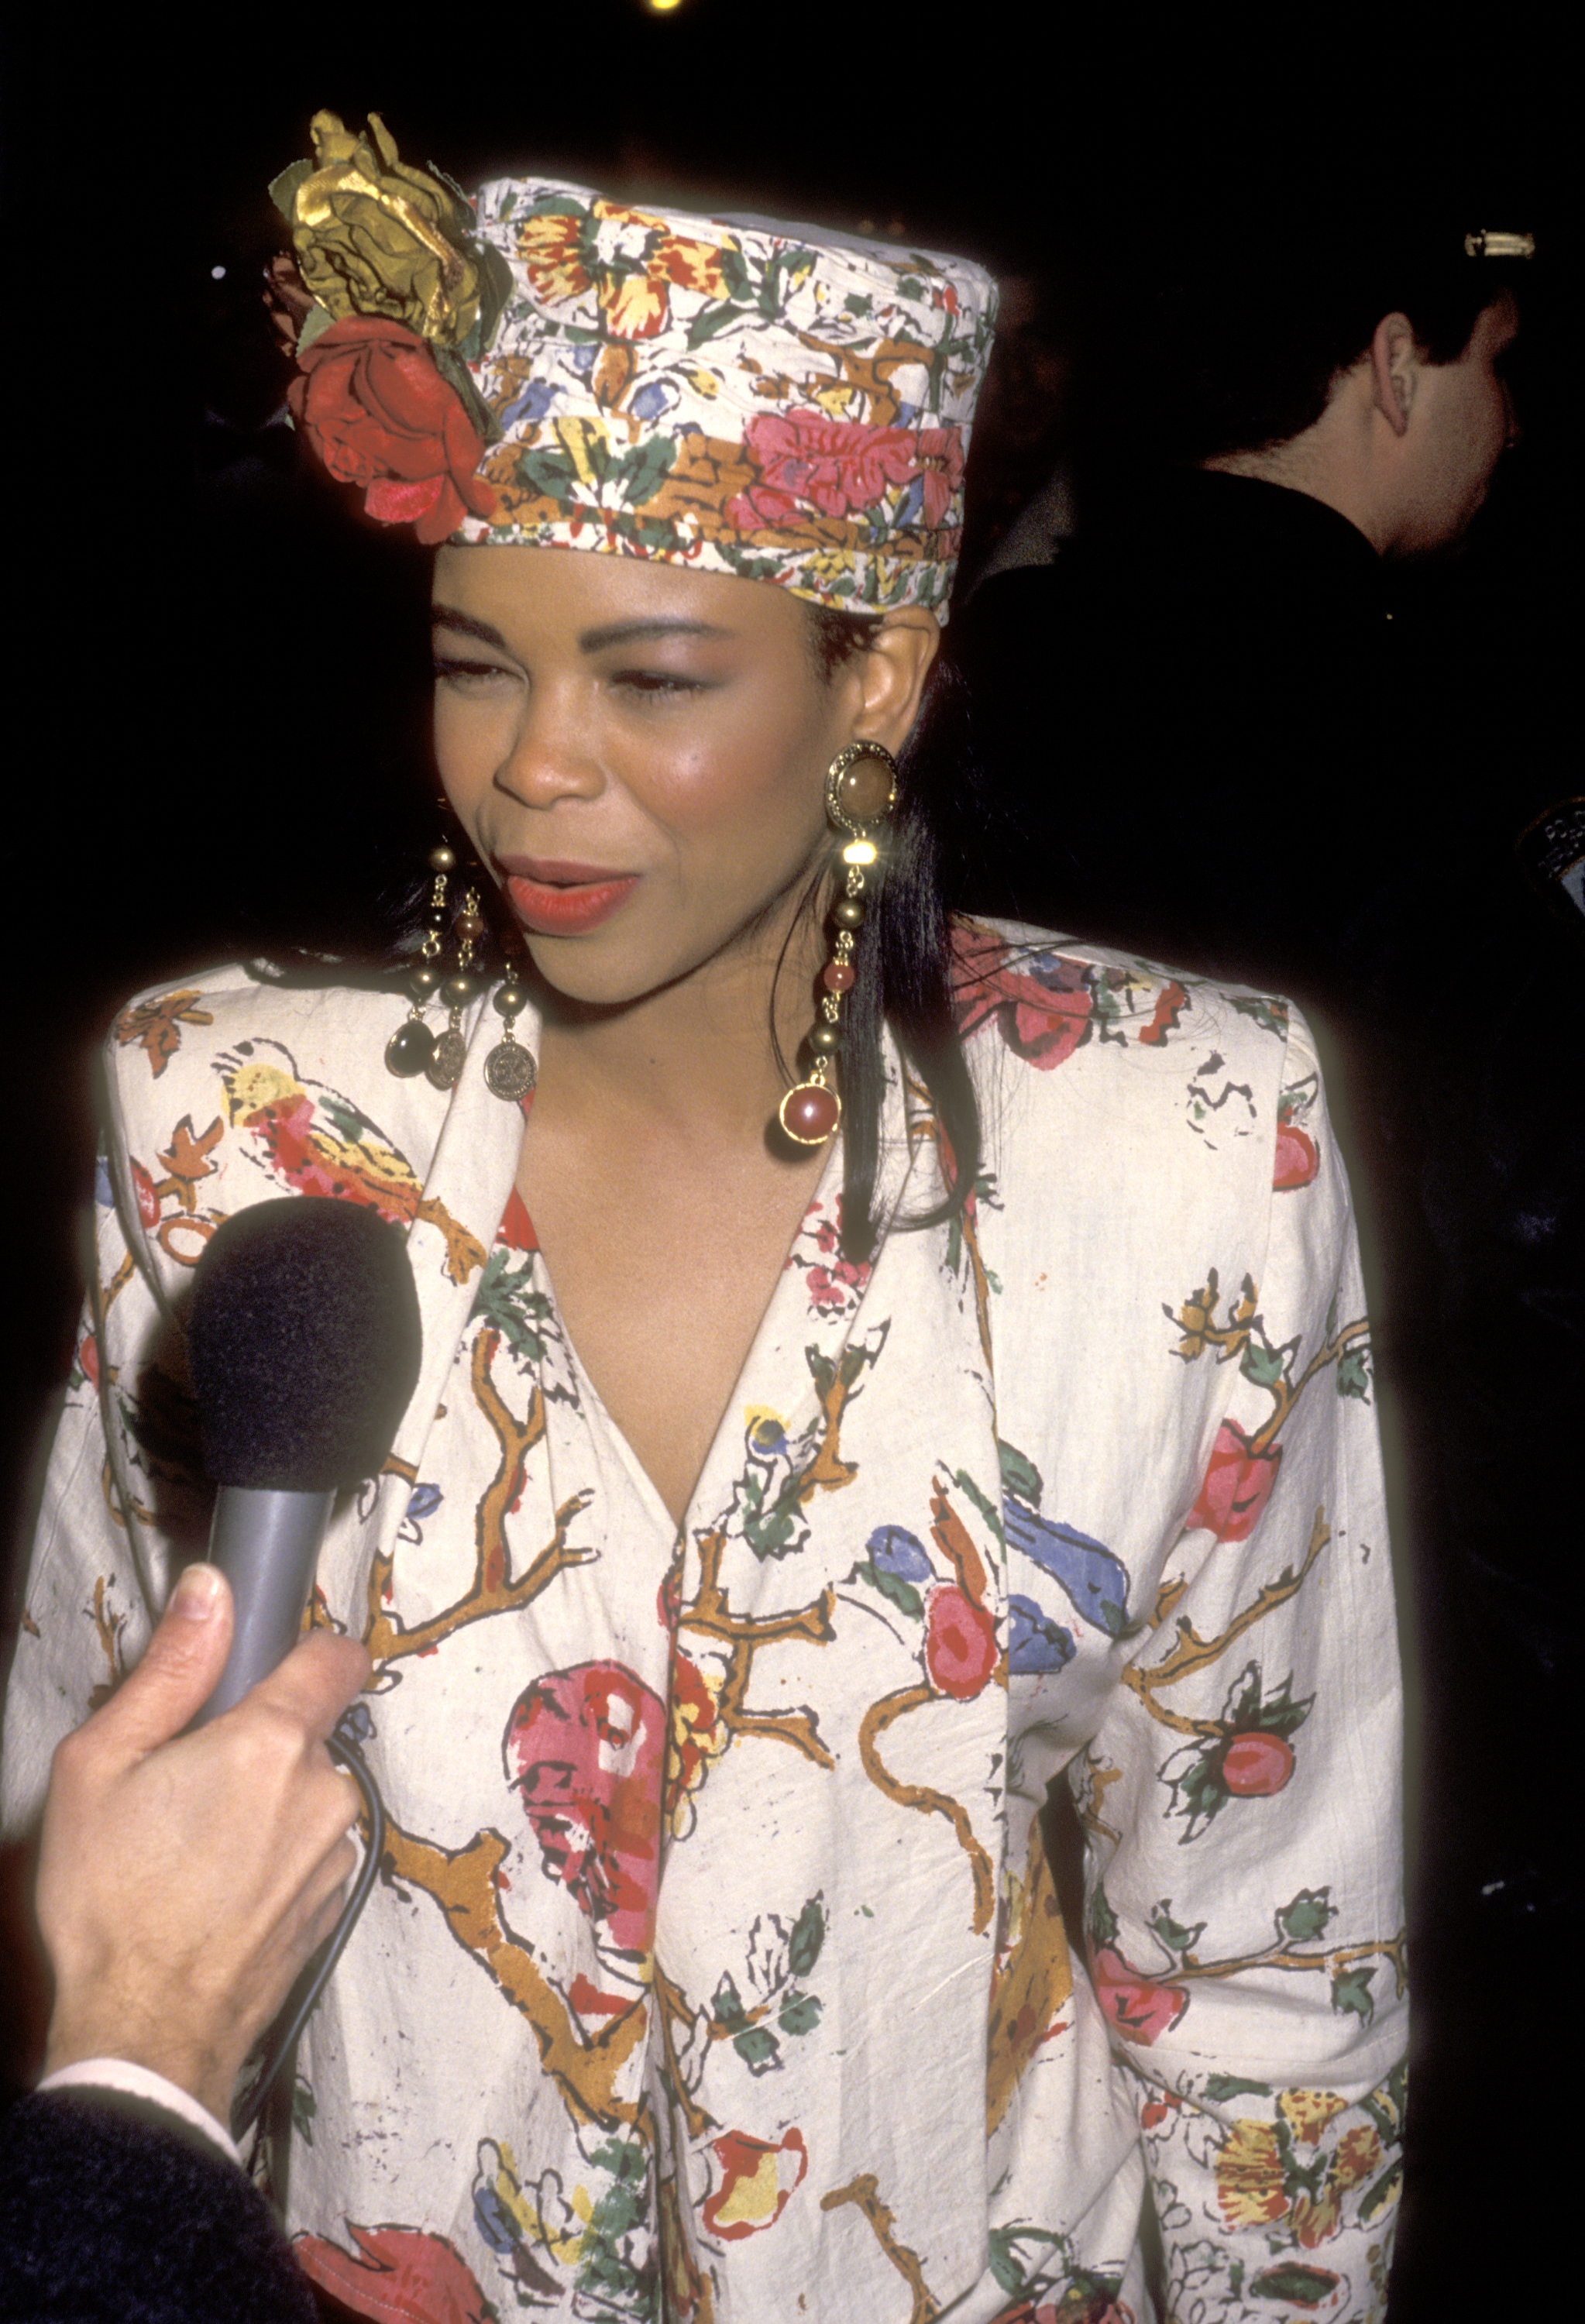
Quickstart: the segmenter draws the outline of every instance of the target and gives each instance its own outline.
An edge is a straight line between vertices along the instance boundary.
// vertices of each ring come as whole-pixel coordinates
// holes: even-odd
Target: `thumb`
[[[179,1734],[207,1701],[221,1676],[231,1641],[234,1616],[231,1591],[226,1577],[213,1564],[196,1563],[186,1567],[139,1664],[96,1716],[102,1738],[133,1756],[143,1754]]]

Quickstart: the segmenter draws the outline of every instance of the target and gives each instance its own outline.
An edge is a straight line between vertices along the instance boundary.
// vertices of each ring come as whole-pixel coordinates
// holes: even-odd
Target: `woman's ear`
[[[915,723],[925,680],[940,648],[940,626],[933,613],[920,607],[904,607],[885,613],[865,651],[850,664],[860,691],[853,725],[853,739],[877,742],[896,755]]]

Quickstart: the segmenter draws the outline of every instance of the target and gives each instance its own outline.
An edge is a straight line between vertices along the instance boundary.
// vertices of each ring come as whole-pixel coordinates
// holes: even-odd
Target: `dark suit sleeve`
[[[116,2092],[70,2089],[24,2098],[0,2122],[0,2314],[41,2324],[315,2324],[313,2298],[265,2201],[249,2180],[197,2132],[148,2102]]]

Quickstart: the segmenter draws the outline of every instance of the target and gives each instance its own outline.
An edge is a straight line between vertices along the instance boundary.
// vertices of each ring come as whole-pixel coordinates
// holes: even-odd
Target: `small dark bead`
[[[516,1016],[527,1005],[528,994],[526,989],[509,982],[502,985],[493,996],[493,1005],[496,1011],[504,1018]]]
[[[480,988],[480,981],[475,977],[459,971],[447,977],[441,988],[441,996],[447,1007],[462,1007],[474,998]]]
[[[840,1028],[836,1025],[822,1021],[815,1025],[808,1037],[808,1047],[817,1056],[830,1056],[837,1051],[841,1044]]]
[[[832,917],[837,927],[856,929],[862,925],[864,915],[863,905],[858,899],[844,896],[839,899],[833,907]]]
[[[402,1078],[412,1078],[423,1072],[433,1056],[434,1038],[429,1028],[416,1019],[409,1019],[401,1025],[389,1039],[384,1053],[386,1065],[392,1074]]]
[[[406,981],[408,990],[415,999],[423,1000],[432,996],[441,982],[441,970],[429,964],[421,964],[411,970]]]

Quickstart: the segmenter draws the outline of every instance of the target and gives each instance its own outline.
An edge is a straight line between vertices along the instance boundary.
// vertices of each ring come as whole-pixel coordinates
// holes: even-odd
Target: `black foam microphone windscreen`
[[[422,1345],[417,1296],[401,1232],[364,1205],[327,1197],[294,1196],[252,1205],[220,1224],[199,1260],[188,1319],[189,1367],[197,1397],[206,1471],[219,1485],[303,1492],[345,1489],[379,1472],[417,1380]]]
[[[401,1233],[366,1207],[325,1197],[290,1197],[252,1206],[222,1223],[198,1264],[188,1320],[189,1367],[196,1392],[206,1471],[219,1487],[208,1554],[231,1583],[235,1615],[226,1666],[198,1723],[224,1715],[289,1653],[299,1634],[335,1494],[380,1472],[417,1381],[422,1352],[417,1292]]]

